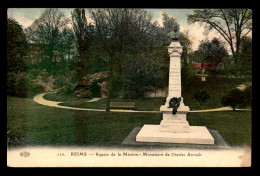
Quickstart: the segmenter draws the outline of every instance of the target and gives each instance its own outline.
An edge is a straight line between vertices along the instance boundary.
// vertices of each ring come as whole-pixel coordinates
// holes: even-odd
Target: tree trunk
[[[113,76],[113,70],[111,62],[110,63],[110,67],[109,76],[109,80],[107,86],[108,89],[107,94],[106,110],[108,112],[110,112],[110,101],[112,89],[113,78],[114,74]],[[111,53],[111,60],[113,56]]]

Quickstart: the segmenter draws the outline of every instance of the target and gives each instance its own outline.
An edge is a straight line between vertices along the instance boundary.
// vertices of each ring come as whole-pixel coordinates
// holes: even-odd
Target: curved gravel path
[[[38,95],[37,95],[32,99],[37,103],[46,106],[54,107],[59,108],[67,109],[78,110],[95,111],[106,111],[103,109],[95,109],[81,108],[71,107],[59,105],[60,103],[64,103],[62,102],[54,101],[50,101],[43,98],[44,95],[48,93],[43,93]],[[193,110],[189,112],[209,112],[226,111],[232,111],[232,108],[228,107],[222,107],[220,108],[211,109],[203,110]],[[128,110],[124,110],[112,109],[109,111],[116,112],[129,112],[146,113],[162,113],[159,111],[142,111]],[[249,111],[252,109],[235,109],[238,110],[245,110]]]

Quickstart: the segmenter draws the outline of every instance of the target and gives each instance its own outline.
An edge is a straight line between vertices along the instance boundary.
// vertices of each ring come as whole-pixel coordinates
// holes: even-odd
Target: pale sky
[[[192,14],[193,10],[194,9],[157,9],[153,8],[155,9],[144,9],[146,10],[152,14],[153,18],[154,21],[158,21],[159,24],[162,25],[162,13],[165,13],[177,20],[177,21],[180,25],[180,31],[188,30],[191,37],[191,39],[193,43],[193,50],[197,50],[201,40],[204,40],[206,36],[203,35],[204,27],[205,26],[201,26],[197,23],[189,25],[187,22],[187,16],[188,14]],[[44,8],[9,8],[7,12],[7,14],[8,18],[12,17],[13,18],[24,28],[28,27],[32,24],[35,19],[39,18],[40,14],[44,11]],[[73,10],[73,8],[61,8],[61,10],[67,17],[71,18],[71,13]],[[212,39],[214,37],[220,37],[220,35],[216,32],[211,31],[208,36],[207,35],[208,39]],[[88,21],[90,22],[90,18],[87,16]]]

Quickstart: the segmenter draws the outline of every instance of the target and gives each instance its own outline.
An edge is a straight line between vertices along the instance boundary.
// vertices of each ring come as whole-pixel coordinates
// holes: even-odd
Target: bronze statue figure
[[[182,34],[181,33],[180,31],[179,33],[179,27],[176,23],[173,27],[173,31],[172,31],[166,35],[169,36],[172,40],[173,41],[178,41]]]
[[[169,103],[169,107],[167,108],[173,108],[172,114],[176,114],[177,112],[177,110],[179,106],[181,101],[181,97],[177,98],[178,97],[174,97],[170,99]]]

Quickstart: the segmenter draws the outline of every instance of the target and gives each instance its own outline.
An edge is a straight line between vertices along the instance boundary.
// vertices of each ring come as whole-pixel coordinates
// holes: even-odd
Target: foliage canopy
[[[7,71],[8,73],[14,71],[14,72],[25,71],[26,69],[26,61],[25,56],[27,55],[28,43],[24,32],[21,25],[15,20],[11,18],[8,18],[7,21]]]

